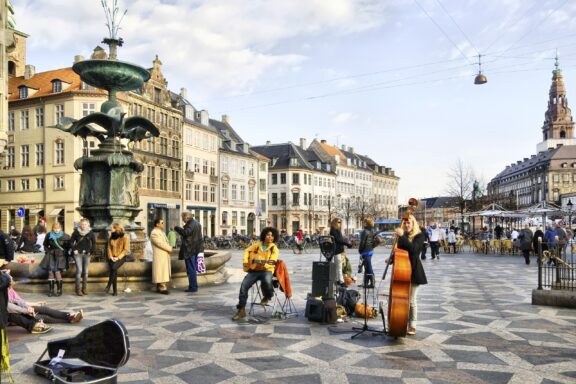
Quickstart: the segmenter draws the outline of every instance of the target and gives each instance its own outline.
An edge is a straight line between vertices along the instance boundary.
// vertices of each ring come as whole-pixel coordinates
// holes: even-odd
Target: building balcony
[[[185,175],[186,179],[191,180],[195,179],[194,178],[194,172],[192,171],[185,171]]]

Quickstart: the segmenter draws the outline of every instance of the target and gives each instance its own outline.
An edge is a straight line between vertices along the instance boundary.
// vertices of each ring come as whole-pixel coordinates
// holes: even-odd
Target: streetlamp
[[[571,201],[571,199],[570,198],[567,204],[568,211],[569,217],[569,229],[572,230],[572,217],[571,219],[573,204]]]

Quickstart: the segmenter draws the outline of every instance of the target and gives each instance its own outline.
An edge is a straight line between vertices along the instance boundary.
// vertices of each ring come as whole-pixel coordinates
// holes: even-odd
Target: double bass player
[[[401,227],[397,228],[395,232],[397,240],[397,248],[408,252],[411,269],[411,275],[410,279],[411,285],[409,300],[408,327],[407,332],[408,335],[413,335],[416,333],[417,311],[417,296],[420,285],[427,284],[427,279],[420,257],[421,252],[424,245],[425,236],[420,230],[418,223],[413,215],[409,214],[403,219]],[[394,262],[394,257],[386,258],[386,263],[390,264]]]

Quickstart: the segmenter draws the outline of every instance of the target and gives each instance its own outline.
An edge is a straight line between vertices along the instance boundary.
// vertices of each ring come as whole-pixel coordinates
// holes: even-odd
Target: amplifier
[[[329,261],[319,261],[313,262],[312,275],[312,296],[316,297],[321,296],[324,298],[330,298],[334,297],[334,285],[336,274],[336,264]]]

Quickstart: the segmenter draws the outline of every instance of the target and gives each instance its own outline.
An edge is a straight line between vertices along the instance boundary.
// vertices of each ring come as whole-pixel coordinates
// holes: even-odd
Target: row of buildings
[[[207,236],[236,233],[249,235],[268,225],[293,232],[300,228],[309,232],[325,231],[330,218],[337,215],[343,218],[349,231],[360,229],[363,217],[397,217],[398,179],[391,168],[385,167],[345,146],[336,147],[323,140],[314,140],[308,145],[304,138],[297,143],[267,144],[252,147],[233,129],[227,116],[216,119],[211,118],[206,110],[197,110],[189,101],[184,87],[177,93],[171,91],[162,72],[162,63],[157,56],[149,70],[152,78],[138,91],[117,94],[128,116],[137,115],[146,117],[160,129],[160,136],[129,144],[136,159],[143,163],[144,169],[138,180],[141,212],[135,221],[149,231],[155,218],[164,218],[167,228],[180,224],[180,212],[190,210],[201,223]],[[34,66],[26,63],[26,35],[15,31],[13,47],[7,54],[8,105],[6,123],[7,145],[0,162],[0,227],[5,229],[12,225],[35,224],[40,217],[46,217],[49,223],[58,219],[69,232],[81,217],[76,209],[79,205],[80,173],[74,169],[74,161],[97,148],[97,140],[90,138],[84,140],[50,127],[59,123],[64,117],[79,119],[99,110],[106,97],[106,93],[83,82],[71,67],[36,73]],[[103,59],[108,55],[98,46],[90,58]],[[74,62],[85,59],[76,55]]]

